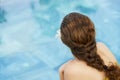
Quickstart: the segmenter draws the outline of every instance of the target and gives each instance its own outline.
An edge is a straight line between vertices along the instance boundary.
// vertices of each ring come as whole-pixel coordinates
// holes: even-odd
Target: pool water
[[[119,63],[120,61],[120,37],[119,39],[120,31],[120,26],[119,28],[120,22],[120,10],[119,6],[120,2],[119,0],[56,0],[5,0],[1,0],[0,3],[0,80],[59,80],[58,68],[65,62],[73,58],[71,53],[69,49],[63,44],[59,38],[56,38],[56,31],[60,28],[60,24],[62,20],[63,17],[67,14],[71,12],[79,12],[84,14],[90,17],[94,23],[95,24],[96,32],[96,40],[105,43],[113,53],[118,61]]]

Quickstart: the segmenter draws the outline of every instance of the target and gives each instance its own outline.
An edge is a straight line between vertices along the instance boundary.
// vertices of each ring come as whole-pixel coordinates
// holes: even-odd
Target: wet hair
[[[106,77],[110,80],[120,80],[120,67],[118,65],[112,64],[108,66],[109,65],[105,65],[104,61],[101,58],[97,53],[96,41],[95,36],[96,35],[95,28],[93,23],[90,19],[90,18],[82,14],[75,12],[73,12],[69,14],[64,17],[62,22],[61,25],[60,29],[61,33],[61,39],[64,44],[69,47],[72,53],[77,59],[85,61],[87,64],[87,65],[97,69],[97,70],[102,71],[104,72]]]

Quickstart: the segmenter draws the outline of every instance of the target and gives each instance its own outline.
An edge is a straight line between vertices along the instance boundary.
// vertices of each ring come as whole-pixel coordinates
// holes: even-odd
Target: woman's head
[[[95,49],[95,30],[93,22],[86,16],[82,14],[74,12],[75,13],[71,13],[65,16],[61,24],[60,31],[61,29],[61,38],[62,42],[68,46],[71,50],[72,51],[74,56],[78,57],[77,54],[78,52],[79,54],[81,51],[81,55],[83,51],[85,55],[85,50],[87,54],[87,50],[88,52],[92,49]],[[93,45],[92,47],[88,47],[91,45]],[[77,50],[80,49],[82,50]]]
[[[63,20],[61,24],[61,29],[60,27],[61,31],[61,38],[64,43],[68,45],[69,45],[69,41],[71,43],[77,43],[78,45],[80,44],[84,45],[91,41],[95,40],[95,31],[94,26],[92,22],[87,16],[77,13],[71,13],[67,15],[66,15]],[[69,47],[71,47],[70,45]]]

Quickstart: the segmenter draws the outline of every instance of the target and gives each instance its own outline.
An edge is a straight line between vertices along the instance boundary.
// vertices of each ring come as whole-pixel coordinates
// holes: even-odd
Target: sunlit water
[[[62,44],[61,40],[55,37],[56,35],[56,31],[60,28],[60,24],[63,17],[67,14],[74,11],[82,13],[88,15],[93,21],[95,25],[97,34],[96,37],[97,41],[99,41],[103,42],[108,46],[115,56],[120,63],[120,36],[119,38],[120,32],[120,26],[119,28],[120,22],[120,10],[119,6],[120,2],[119,0],[56,0],[5,0],[1,0],[0,3],[0,80],[59,80],[58,70],[59,66],[68,60],[72,58],[72,56],[70,50],[63,44]]]

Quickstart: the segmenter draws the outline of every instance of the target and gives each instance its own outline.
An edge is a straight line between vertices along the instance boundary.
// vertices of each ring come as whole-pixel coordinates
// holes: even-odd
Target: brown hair
[[[101,58],[97,53],[96,41],[95,36],[96,32],[95,34],[95,28],[93,23],[88,17],[84,15],[79,13],[74,12],[72,13],[71,13],[65,16],[61,24],[60,31],[61,29],[61,39],[63,43],[69,47],[73,55],[80,60],[82,60],[86,62],[87,64],[88,65],[95,68],[100,71],[104,71],[106,77],[110,80],[120,80],[120,67],[116,65],[113,64],[108,66],[109,65],[105,65],[103,60]]]

